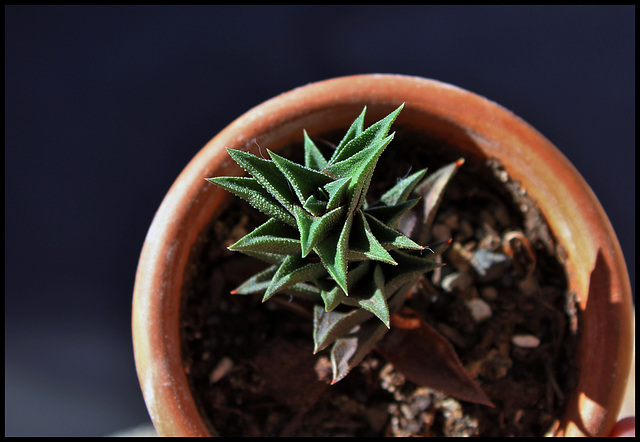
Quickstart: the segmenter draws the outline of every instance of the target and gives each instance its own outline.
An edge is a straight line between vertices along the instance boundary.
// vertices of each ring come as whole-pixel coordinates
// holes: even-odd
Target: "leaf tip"
[[[331,381],[330,385],[334,385],[344,378],[345,374],[341,375],[334,376],[332,380]]]

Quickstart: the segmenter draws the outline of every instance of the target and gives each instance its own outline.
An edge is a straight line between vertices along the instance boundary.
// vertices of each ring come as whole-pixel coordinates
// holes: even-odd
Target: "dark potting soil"
[[[562,412],[574,383],[578,317],[573,294],[568,291],[562,255],[533,199],[503,171],[496,160],[465,157],[465,163],[451,181],[435,220],[430,244],[452,238],[454,243],[442,257],[447,266],[425,275],[408,304],[452,343],[463,365],[492,401],[495,408],[456,400],[430,388],[414,385],[374,350],[341,381],[331,386],[331,365],[326,351],[313,356],[312,323],[309,311],[287,296],[277,295],[262,305],[259,297],[230,295],[230,291],[264,265],[239,253],[231,253],[225,248],[265,220],[258,212],[239,199],[233,197],[223,213],[199,239],[185,277],[181,323],[183,363],[202,414],[217,434],[229,436],[539,436],[545,434]],[[459,158],[454,148],[439,141],[397,128],[396,137],[380,159],[369,193],[376,196],[418,164],[432,171]],[[300,154],[301,146],[292,146],[290,158]]]

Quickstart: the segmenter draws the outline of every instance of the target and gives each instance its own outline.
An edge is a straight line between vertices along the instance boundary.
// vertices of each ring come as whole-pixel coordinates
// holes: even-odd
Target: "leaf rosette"
[[[460,164],[449,165],[452,171],[438,170],[445,178],[423,180],[426,168],[400,180],[376,201],[369,204],[366,197],[376,164],[394,136],[390,130],[403,105],[384,118],[364,129],[365,107],[327,160],[308,134],[304,131],[304,164],[298,164],[268,150],[269,160],[241,150],[227,149],[229,154],[250,176],[246,177],[216,177],[206,179],[245,200],[270,219],[228,248],[267,262],[270,266],[250,278],[232,292],[241,295],[261,294],[263,302],[280,292],[314,301],[314,342],[316,353],[331,345],[334,383],[345,376],[376,344],[390,327],[390,314],[400,308],[408,291],[424,273],[439,266],[435,259],[447,246],[430,248],[422,246],[397,229],[398,223],[421,199],[413,196],[421,190],[436,188],[429,197],[430,211],[441,196],[446,181]]]

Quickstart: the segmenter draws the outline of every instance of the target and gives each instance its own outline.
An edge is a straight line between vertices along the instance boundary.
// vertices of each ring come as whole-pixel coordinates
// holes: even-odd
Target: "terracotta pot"
[[[632,298],[626,265],[616,236],[602,207],[584,180],[564,156],[543,136],[508,110],[480,96],[447,84],[422,78],[394,75],[364,75],[333,79],[308,85],[280,95],[248,111],[213,138],[190,162],[171,187],[152,222],[143,247],[136,276],[133,305],[133,331],[136,366],[144,397],[153,422],[160,435],[209,435],[210,431],[200,416],[189,388],[180,355],[179,317],[181,289],[191,247],[199,233],[210,223],[227,194],[206,182],[205,177],[240,174],[241,170],[227,155],[225,147],[248,149],[257,153],[257,144],[276,151],[293,142],[301,141],[303,127],[312,135],[336,129],[345,129],[366,104],[371,121],[382,117],[405,101],[405,107],[396,123],[434,135],[483,157],[497,157],[513,179],[518,181],[538,203],[560,245],[566,250],[570,289],[576,292],[581,310],[579,356],[580,372],[575,392],[569,400],[566,414],[555,431],[557,435],[607,435],[614,425],[622,399],[631,361]]]

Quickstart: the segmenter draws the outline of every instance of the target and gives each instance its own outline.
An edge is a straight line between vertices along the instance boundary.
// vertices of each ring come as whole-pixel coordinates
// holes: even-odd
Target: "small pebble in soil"
[[[514,335],[512,339],[513,344],[521,348],[537,348],[540,344],[540,339],[533,335],[528,334],[526,335]]]
[[[510,265],[510,261],[509,257],[501,253],[497,253],[481,248],[474,252],[470,261],[471,265],[484,282],[492,281],[502,276]]]
[[[210,374],[209,379],[210,383],[214,384],[220,380],[230,372],[233,368],[234,364],[232,360],[228,357],[223,357],[218,363],[215,367]]]
[[[468,273],[460,272],[453,272],[445,277],[442,281],[441,285],[444,290],[448,293],[456,291],[465,291],[470,288],[473,282],[472,278]]]
[[[475,298],[466,301],[465,304],[470,311],[471,315],[476,323],[480,323],[492,317],[492,310],[488,303],[483,300],[479,298]]]

